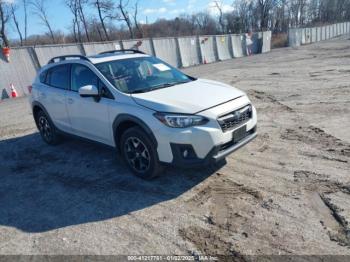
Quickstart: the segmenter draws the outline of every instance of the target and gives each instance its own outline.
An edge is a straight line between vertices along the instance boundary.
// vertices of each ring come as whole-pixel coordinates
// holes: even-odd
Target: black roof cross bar
[[[99,53],[99,55],[107,54],[111,54],[126,53],[131,53],[142,54],[146,54],[143,52],[138,50],[132,49],[121,49],[119,50],[112,50]]]
[[[86,56],[80,55],[65,55],[61,56],[53,57],[53,58],[49,60],[48,64],[51,64],[52,63],[64,61],[70,58],[75,58],[88,61],[90,62],[90,61]],[[59,61],[56,61],[57,60]]]

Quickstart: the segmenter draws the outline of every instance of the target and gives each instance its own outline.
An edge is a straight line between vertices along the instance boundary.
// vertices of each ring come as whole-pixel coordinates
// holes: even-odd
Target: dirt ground
[[[259,137],[254,141],[227,158],[227,165],[217,169],[189,170],[169,169],[159,179],[149,182],[143,181],[131,175],[112,149],[72,139],[68,139],[59,146],[51,147],[43,143],[36,130],[26,99],[0,102],[0,254],[122,254],[126,255],[179,254],[235,255],[238,259],[241,255],[316,254],[350,254],[350,40],[343,38],[294,49],[288,48],[275,50],[270,53],[247,58],[238,59],[186,69],[187,74],[222,81],[238,87],[248,93],[258,112]]]

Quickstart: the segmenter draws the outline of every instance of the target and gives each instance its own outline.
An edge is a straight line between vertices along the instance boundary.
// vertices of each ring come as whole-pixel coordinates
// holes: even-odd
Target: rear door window
[[[70,87],[70,65],[60,65],[52,68],[48,71],[46,79],[46,84],[56,88],[68,90]]]

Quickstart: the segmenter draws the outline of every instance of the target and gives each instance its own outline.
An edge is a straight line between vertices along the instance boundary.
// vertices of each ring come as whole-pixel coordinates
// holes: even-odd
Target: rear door
[[[73,132],[78,135],[92,140],[111,145],[113,145],[113,141],[111,131],[111,123],[109,115],[109,106],[114,100],[112,95],[93,71],[86,66],[81,64],[72,64],[71,71],[71,88],[67,95],[67,108],[70,121]],[[87,85],[94,85],[98,87],[102,96],[99,101],[91,97],[81,97],[78,92],[80,88]]]
[[[65,64],[56,66],[55,66],[47,70],[46,75],[41,76],[42,83],[38,93],[40,103],[44,106],[56,127],[63,131],[70,131],[70,125],[66,107],[66,96],[68,91],[70,87],[70,64]]]

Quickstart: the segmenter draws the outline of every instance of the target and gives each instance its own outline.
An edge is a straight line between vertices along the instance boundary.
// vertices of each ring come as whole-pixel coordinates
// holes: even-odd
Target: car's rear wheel
[[[159,162],[157,152],[154,144],[145,132],[141,129],[137,127],[132,127],[124,132],[121,138],[121,142],[120,146],[123,157],[130,170],[136,175],[144,179],[151,179],[159,175],[162,170],[162,166]]]
[[[59,141],[59,135],[55,127],[49,118],[43,111],[39,111],[36,116],[37,125],[41,136],[44,141],[48,144],[52,145],[56,145]]]

